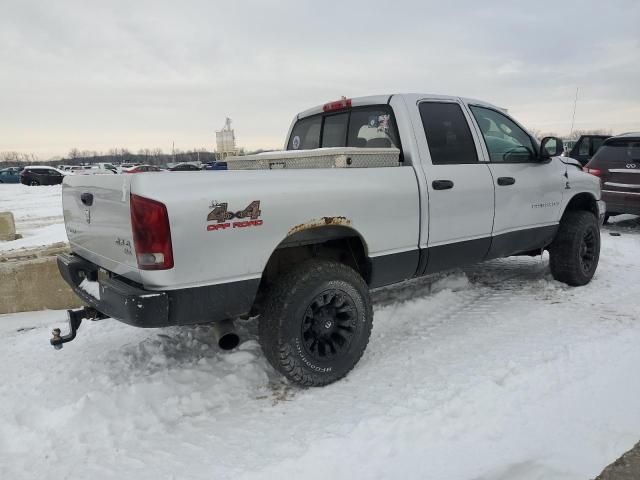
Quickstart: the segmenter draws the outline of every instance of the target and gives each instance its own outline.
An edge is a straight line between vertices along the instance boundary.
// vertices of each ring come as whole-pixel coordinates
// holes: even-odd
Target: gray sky
[[[182,150],[198,147],[215,148],[214,131],[222,127],[226,116],[232,117],[239,145],[249,148],[281,146],[294,113],[339,97],[398,92],[428,92],[476,97],[504,107],[527,127],[564,134],[569,133],[575,88],[580,87],[575,129],[607,128],[617,132],[640,129],[640,0],[583,1],[373,1],[179,1],[0,1],[0,149],[37,153],[41,158],[66,154],[71,148],[103,150],[113,147],[170,149],[172,141]]]

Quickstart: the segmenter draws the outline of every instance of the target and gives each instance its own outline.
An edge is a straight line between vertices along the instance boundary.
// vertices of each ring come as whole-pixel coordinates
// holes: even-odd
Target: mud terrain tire
[[[312,259],[304,262],[282,275],[275,283],[268,294],[259,325],[260,342],[266,357],[273,367],[291,381],[302,386],[323,386],[341,379],[358,363],[368,343],[372,327],[373,312],[368,286],[360,275],[349,267],[334,261],[322,259]]]
[[[600,233],[598,220],[593,213],[586,211],[569,211],[564,215],[555,238],[549,249],[550,255],[550,269],[554,278],[571,286],[581,286],[589,283],[596,271],[599,259],[600,247]]]

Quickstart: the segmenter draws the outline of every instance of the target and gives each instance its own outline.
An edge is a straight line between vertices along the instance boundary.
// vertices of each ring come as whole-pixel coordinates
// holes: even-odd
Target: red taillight
[[[587,173],[591,174],[598,177],[601,177],[603,172],[601,171],[603,170],[598,169],[583,167],[583,171]]]
[[[352,104],[352,100],[344,97],[340,100],[332,102],[327,103],[323,105],[323,112],[327,112],[332,111],[339,110],[347,108],[351,108]]]
[[[170,269],[174,267],[170,227],[166,206],[160,202],[132,194],[130,206],[133,236],[138,266],[141,270],[161,270]]]

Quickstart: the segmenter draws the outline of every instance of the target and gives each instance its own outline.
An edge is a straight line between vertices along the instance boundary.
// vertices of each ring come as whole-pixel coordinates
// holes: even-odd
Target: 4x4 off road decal
[[[259,219],[261,214],[260,205],[260,201],[252,201],[245,209],[233,212],[229,210],[227,201],[223,203],[213,202],[210,206],[211,210],[207,217],[207,222],[217,222],[216,224],[207,224],[207,231],[213,231],[230,229],[235,228],[243,228],[259,226],[263,225],[263,220]],[[228,222],[234,219],[238,219],[238,221]]]

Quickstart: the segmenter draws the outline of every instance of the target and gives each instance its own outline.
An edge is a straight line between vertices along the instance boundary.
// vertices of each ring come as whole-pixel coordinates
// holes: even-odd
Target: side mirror
[[[546,160],[552,157],[561,155],[564,150],[563,143],[561,139],[556,137],[546,137],[541,140],[540,155],[541,159]]]

